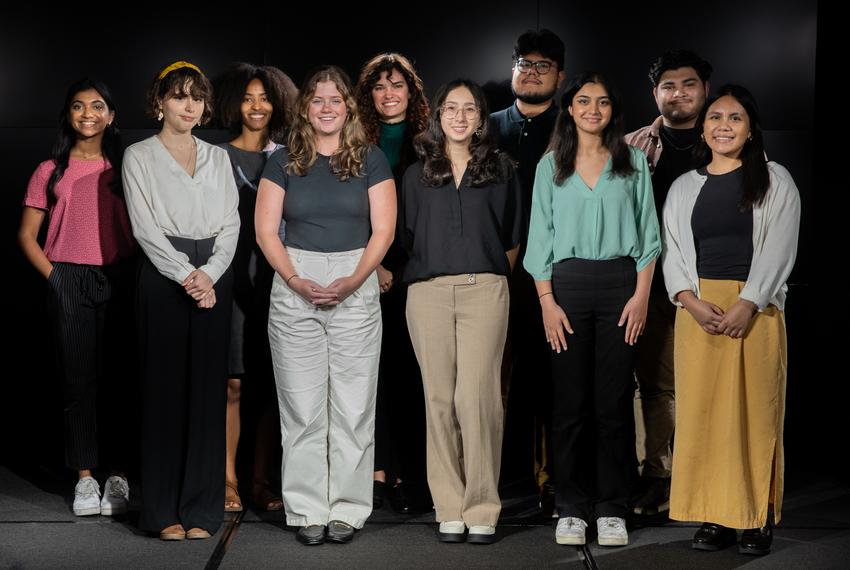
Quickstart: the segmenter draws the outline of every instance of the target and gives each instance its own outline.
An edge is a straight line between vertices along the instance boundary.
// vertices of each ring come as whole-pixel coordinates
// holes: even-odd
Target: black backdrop
[[[486,85],[493,111],[508,105],[512,45],[517,35],[527,29],[547,27],[559,34],[566,44],[566,74],[594,68],[612,77],[623,95],[628,129],[648,124],[657,114],[646,73],[652,59],[669,48],[692,48],[714,64],[713,86],[733,81],[749,87],[761,105],[769,156],[790,169],[800,189],[804,205],[801,243],[787,308],[790,353],[786,427],[787,465],[792,472],[822,476],[848,476],[829,434],[843,433],[845,376],[830,369],[836,343],[813,333],[819,329],[809,311],[823,310],[826,290],[817,293],[810,269],[816,249],[814,234],[814,189],[829,186],[819,166],[826,165],[825,127],[816,125],[815,71],[827,68],[816,56],[818,45],[818,8],[816,2],[721,1],[696,5],[646,2],[625,9],[612,4],[539,0],[525,3],[494,0],[485,3],[437,0],[426,4],[397,5],[379,13],[364,2],[342,8],[326,2],[303,7],[246,4],[215,13],[208,4],[195,11],[172,9],[168,3],[125,8],[121,16],[97,4],[45,14],[34,10],[7,14],[0,22],[0,192],[6,335],[2,342],[6,370],[0,417],[0,462],[26,470],[62,471],[61,403],[49,338],[44,325],[44,283],[21,256],[15,241],[24,189],[35,166],[49,156],[57,115],[67,85],[85,75],[101,78],[112,87],[118,106],[118,122],[127,145],[152,134],[156,124],[143,114],[144,93],[155,72],[176,59],[192,60],[213,78],[232,60],[277,65],[299,83],[314,65],[335,62],[355,77],[364,60],[381,51],[400,51],[413,59],[430,95],[443,82],[463,75]],[[510,433],[506,435],[503,480],[526,474],[527,436]],[[221,131],[200,128],[196,134],[215,143],[227,138]]]

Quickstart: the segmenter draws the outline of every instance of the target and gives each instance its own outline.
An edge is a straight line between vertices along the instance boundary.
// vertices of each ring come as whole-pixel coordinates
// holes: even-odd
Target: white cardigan
[[[788,170],[774,162],[769,162],[770,186],[762,203],[753,208],[753,255],[748,278],[739,298],[754,302],[762,312],[770,303],[783,311],[787,288],[786,281],[793,267],[796,255],[801,208],[798,190]],[[696,249],[691,224],[693,208],[707,177],[692,170],[682,175],[672,184],[663,208],[663,241],[662,264],[665,285],[671,301],[680,306],[674,298],[680,291],[690,290],[700,297]]]

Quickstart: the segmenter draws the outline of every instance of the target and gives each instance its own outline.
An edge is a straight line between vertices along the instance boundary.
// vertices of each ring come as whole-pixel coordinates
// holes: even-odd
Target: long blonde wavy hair
[[[317,88],[319,82],[332,81],[343,98],[347,111],[346,119],[340,134],[340,146],[330,158],[330,169],[342,181],[363,175],[366,153],[369,146],[364,129],[359,117],[358,107],[350,79],[343,70],[335,66],[322,66],[306,80],[300,91],[288,142],[289,161],[286,168],[288,173],[300,176],[305,175],[317,159],[316,134],[309,120],[308,110]]]

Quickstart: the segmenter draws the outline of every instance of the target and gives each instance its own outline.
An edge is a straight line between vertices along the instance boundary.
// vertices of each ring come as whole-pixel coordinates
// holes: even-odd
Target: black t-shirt
[[[400,218],[397,226],[399,238],[411,256],[402,277],[407,282],[415,282],[443,275],[459,275],[469,273],[493,273],[508,276],[510,268],[505,252],[519,245],[522,220],[520,186],[513,167],[505,163],[506,175],[503,182],[492,183],[481,187],[469,187],[468,170],[457,189],[453,179],[448,184],[438,187],[425,186],[421,180],[423,165],[421,161],[413,164],[405,173],[402,184]]]
[[[661,156],[652,174],[652,181],[656,208],[660,217],[669,188],[676,179],[683,174],[695,168],[692,151],[699,140],[700,129],[696,128],[686,129],[672,129],[662,125],[660,133],[662,144],[662,151]]]
[[[371,235],[371,227],[368,188],[394,177],[383,151],[371,144],[366,154],[364,175],[342,181],[331,171],[329,157],[319,154],[314,164],[304,176],[290,175],[285,171],[289,152],[284,148],[277,151],[269,158],[262,176],[285,189],[283,216],[287,226],[284,245],[308,251],[327,252],[347,251],[365,247]]]
[[[753,254],[753,214],[751,209],[741,212],[738,206],[743,194],[743,183],[742,168],[720,175],[713,175],[701,168],[699,173],[708,177],[699,193],[693,209],[691,220],[697,255],[697,271],[700,278],[747,281]]]

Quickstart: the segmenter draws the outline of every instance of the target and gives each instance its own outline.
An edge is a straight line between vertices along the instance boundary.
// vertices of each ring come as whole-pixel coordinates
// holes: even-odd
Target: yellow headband
[[[158,76],[158,80],[162,79],[171,72],[177,69],[187,67],[193,69],[203,76],[203,74],[199,68],[193,64],[185,61],[177,61],[165,68]]]

